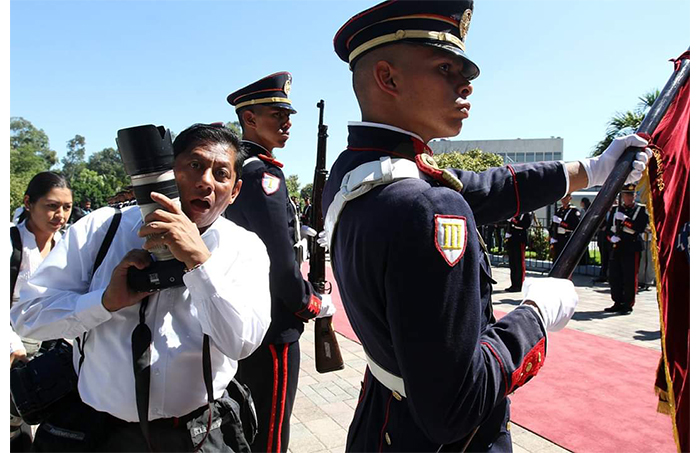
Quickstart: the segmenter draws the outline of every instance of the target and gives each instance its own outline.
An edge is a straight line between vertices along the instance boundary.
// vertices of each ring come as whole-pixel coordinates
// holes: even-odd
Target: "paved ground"
[[[290,451],[294,453],[333,452],[344,451],[348,426],[351,421],[366,363],[363,355],[361,346],[339,335],[339,341],[345,362],[345,369],[336,373],[319,374],[314,369],[313,328],[308,328],[301,341],[301,371],[298,391],[292,417]],[[611,304],[609,286],[605,284],[592,284],[591,277],[575,276],[574,281],[580,298],[577,312],[567,327],[581,331],[652,349],[660,350],[659,318],[655,288],[639,292],[633,314],[623,316],[607,314],[602,310]],[[519,426],[511,424],[515,453],[547,453],[562,452],[566,450]],[[510,285],[508,268],[494,268],[494,277],[499,283],[495,285],[494,300],[494,309],[508,313],[519,304],[521,294],[503,292]],[[542,276],[539,272],[527,276]]]

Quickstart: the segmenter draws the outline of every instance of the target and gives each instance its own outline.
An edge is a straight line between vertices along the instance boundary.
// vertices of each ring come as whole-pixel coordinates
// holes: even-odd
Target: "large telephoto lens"
[[[117,144],[127,174],[131,180],[135,196],[143,218],[161,206],[151,199],[150,192],[157,192],[167,196],[172,199],[179,199],[179,194],[173,172],[174,157],[170,131],[161,126],[145,125],[119,130],[117,134]],[[157,261],[166,261],[174,258],[166,246],[162,246],[151,250]]]
[[[173,170],[174,156],[170,132],[162,126],[144,125],[119,130],[117,134],[117,144],[126,172],[130,178],[135,196],[143,218],[162,206],[152,200],[150,192],[157,192],[179,202],[179,194]],[[182,285],[182,277],[185,268],[184,264],[174,258],[167,246],[160,246],[150,250],[157,262],[142,271],[134,267],[129,269],[127,280],[130,287],[137,291],[152,291]]]

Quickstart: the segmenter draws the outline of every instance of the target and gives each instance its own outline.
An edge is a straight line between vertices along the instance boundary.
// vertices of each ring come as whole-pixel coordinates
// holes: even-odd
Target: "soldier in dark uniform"
[[[571,198],[571,194],[567,194],[561,200],[562,205],[557,210],[555,214],[552,218],[552,224],[550,228],[550,241],[552,248],[553,261],[557,261],[556,260],[576,228],[580,222],[581,214],[579,210],[574,206],[570,205]]]
[[[291,75],[284,71],[261,79],[229,95],[227,101],[235,107],[243,133],[241,150],[246,156],[242,174],[243,184],[238,199],[225,211],[225,216],[240,226],[256,233],[266,245],[270,260],[270,290],[272,302],[272,321],[261,346],[248,358],[239,362],[237,379],[251,389],[257,412],[259,432],[252,447],[252,451],[286,451],[289,443],[289,423],[298,381],[300,360],[299,339],[306,322],[315,317],[331,316],[335,310],[330,297],[316,293],[310,283],[302,277],[294,246],[299,240],[299,227],[296,209],[288,195],[281,163],[272,154],[273,148],[284,148],[291,126],[290,115],[296,113],[288,97],[291,87]]]
[[[482,173],[438,169],[427,144],[432,138],[457,136],[470,108],[471,81],[479,75],[479,68],[466,57],[464,41],[472,14],[472,1],[396,1],[385,2],[358,14],[343,25],[334,38],[335,51],[353,70],[353,86],[364,121],[349,123],[348,147],[333,164],[322,201],[334,273],[347,315],[366,352],[368,366],[346,447],[348,451],[435,451],[441,446],[472,435],[468,451],[511,451],[508,394],[526,383],[544,364],[548,331],[562,329],[573,313],[577,298],[571,281],[564,279],[525,279],[523,304],[496,322],[491,307],[492,278],[488,260],[476,226],[503,220],[554,202],[568,192],[604,181],[627,144],[647,145],[639,136],[622,137],[599,157],[571,163],[552,162],[492,168]],[[639,178],[649,153],[641,153],[633,178]]]
[[[518,292],[522,290],[522,286],[525,276],[525,249],[527,244],[528,234],[528,230],[532,221],[532,214],[528,211],[508,220],[507,226],[506,239],[506,246],[508,253],[511,283],[510,287],[505,290],[508,292]]]
[[[644,247],[643,241],[641,236],[648,224],[649,218],[644,205],[635,202],[635,194],[636,186],[632,184],[626,184],[621,191],[621,201],[618,207],[613,209],[607,223],[608,239],[611,245],[609,267],[609,279],[612,299],[615,303],[604,311],[622,314],[628,314],[632,312],[635,301],[635,297],[638,286],[638,278],[640,255]]]
[[[598,230],[597,235],[597,244],[600,252],[601,262],[601,268],[599,277],[594,280],[594,282],[608,282],[608,274],[609,256],[611,245],[608,239],[607,225],[612,211],[608,211],[605,216],[605,217]],[[611,208],[612,210],[616,209],[616,205]]]

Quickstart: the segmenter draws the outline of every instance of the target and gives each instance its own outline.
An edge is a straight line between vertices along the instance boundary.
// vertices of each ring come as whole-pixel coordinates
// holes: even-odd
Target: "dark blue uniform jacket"
[[[440,444],[456,441],[480,426],[469,451],[510,450],[511,444],[506,428],[509,417],[507,396],[539,371],[546,355],[545,330],[534,310],[521,306],[495,323],[491,303],[492,279],[489,265],[477,235],[476,225],[497,222],[551,203],[562,197],[567,189],[563,164],[554,162],[494,168],[482,173],[453,170],[464,186],[461,192],[442,186],[438,180],[405,179],[378,187],[348,203],[339,217],[332,243],[333,270],[349,320],[368,354],[385,369],[404,379],[407,397],[400,400],[367,372],[353,422],[348,433],[348,451],[436,451]],[[412,158],[426,146],[407,134],[368,126],[349,126],[349,146],[334,163],[323,196],[324,216],[346,173],[364,163],[386,156]],[[438,249],[436,233],[436,214],[466,219],[466,246],[460,260],[451,266]]]
[[[257,156],[262,160],[251,162],[244,166],[242,174],[243,184],[239,195],[233,204],[229,206],[225,212],[225,217],[242,227],[257,234],[266,246],[270,261],[270,290],[272,302],[272,322],[263,341],[264,344],[292,342],[298,340],[303,330],[303,322],[314,317],[320,310],[320,296],[314,292],[311,284],[302,277],[293,249],[295,212],[289,197],[280,163],[274,160],[264,148],[252,142],[244,141],[242,147],[246,157]]]
[[[528,212],[525,212],[508,220],[508,225],[507,230],[511,235],[508,240],[509,240],[511,244],[527,244],[528,234],[528,229],[531,225],[532,221],[532,214]]]
[[[621,239],[619,243],[613,244],[613,249],[625,252],[636,252],[644,250],[644,243],[641,236],[650,221],[644,205],[635,203],[630,208],[623,205],[619,206],[613,208],[607,220],[607,239],[609,240],[613,235],[617,235]],[[614,220],[615,212],[621,212],[628,217],[623,221]]]

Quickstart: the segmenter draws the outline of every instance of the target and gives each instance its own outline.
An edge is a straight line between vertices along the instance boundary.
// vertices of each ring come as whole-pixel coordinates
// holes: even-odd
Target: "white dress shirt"
[[[207,396],[202,371],[202,345],[204,333],[210,335],[214,398],[219,398],[237,370],[237,361],[250,355],[260,344],[270,323],[269,260],[265,246],[258,237],[220,216],[201,236],[212,255],[203,265],[184,275],[184,287],[166,289],[151,295],[146,312],[146,322],[152,332],[149,420],[182,416],[206,404]],[[82,400],[94,408],[130,422],[138,422],[135,394],[131,342],[132,331],[138,324],[140,303],[111,313],[100,302],[114,269],[128,251],[142,247],[145,241],[136,234],[143,223],[137,205],[125,209],[118,229],[104,260],[95,275],[91,276],[94,262],[113,215],[113,208],[99,209],[72,226],[25,287],[11,312],[12,323],[19,334],[39,339],[74,338],[88,332],[85,348],[85,360],[80,371],[78,387]],[[74,367],[78,371],[79,351],[74,346]]]
[[[19,231],[22,244],[22,256],[19,270],[12,298],[13,303],[19,300],[20,291],[36,270],[44,259],[36,243],[36,239],[33,233],[27,229],[25,220],[17,225]],[[21,349],[25,349],[21,339],[10,325],[10,354]],[[53,239],[54,243],[58,243],[61,238],[61,232],[55,232]],[[9,248],[12,255],[12,244],[10,239]]]

